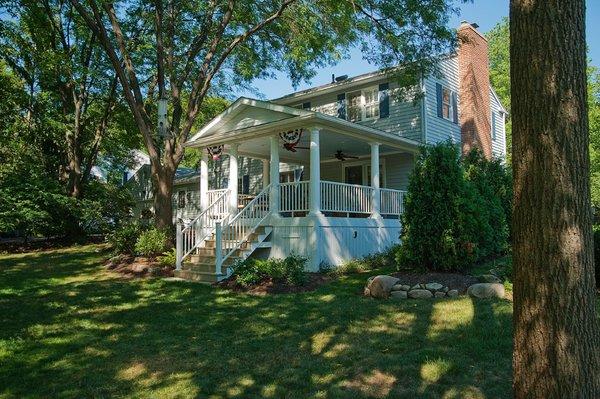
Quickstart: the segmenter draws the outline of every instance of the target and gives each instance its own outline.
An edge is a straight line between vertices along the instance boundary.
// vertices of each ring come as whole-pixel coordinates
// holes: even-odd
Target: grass
[[[68,397],[253,398],[359,398],[363,397],[452,398],[502,398],[511,397],[511,302],[462,298],[451,300],[390,302],[366,299],[359,295],[368,274],[349,275],[309,293],[261,297],[235,293],[198,284],[157,279],[125,280],[103,269],[100,262],[107,256],[104,247],[92,245],[44,252],[0,256],[0,398]]]

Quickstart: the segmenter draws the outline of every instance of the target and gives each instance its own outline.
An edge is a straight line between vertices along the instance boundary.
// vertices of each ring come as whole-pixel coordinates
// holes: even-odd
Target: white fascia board
[[[277,130],[283,131],[289,129],[311,125],[333,131],[337,133],[350,136],[370,142],[377,142],[381,144],[417,153],[421,144],[416,141],[400,137],[394,134],[364,126],[334,117],[315,112],[305,111],[305,115],[301,115],[277,121],[212,135],[185,143],[184,146],[189,147],[201,147],[238,142],[248,139],[271,135]]]
[[[287,114],[294,116],[301,116],[309,114],[311,111],[302,110],[282,105],[274,104],[266,101],[248,98],[244,97],[240,97],[225,110],[214,118],[200,129],[193,137],[189,139],[187,144],[198,140],[207,134],[212,129],[216,127],[219,123],[223,123],[235,116],[246,107],[256,107]]]

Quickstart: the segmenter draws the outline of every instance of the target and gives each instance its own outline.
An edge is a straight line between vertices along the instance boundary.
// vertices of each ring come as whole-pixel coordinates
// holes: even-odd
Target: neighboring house
[[[450,140],[460,145],[465,152],[476,146],[488,157],[505,158],[504,110],[489,82],[487,41],[472,24],[463,23],[459,29],[462,43],[455,53],[439,60],[440,74],[425,78],[414,92],[423,91],[423,96],[408,99],[397,96],[398,88],[390,73],[376,72],[301,91],[270,101],[240,98],[193,136],[185,146],[202,149],[202,157],[197,188],[198,208],[187,223],[177,225],[178,276],[203,281],[215,281],[227,277],[235,261],[249,256],[282,257],[295,253],[309,258],[309,269],[316,272],[321,264],[337,265],[346,260],[382,250],[399,241],[404,192],[420,146]],[[208,156],[223,149],[227,163],[218,168],[210,164]],[[289,165],[300,165],[291,173],[281,170]],[[243,166],[257,161],[256,168]]]

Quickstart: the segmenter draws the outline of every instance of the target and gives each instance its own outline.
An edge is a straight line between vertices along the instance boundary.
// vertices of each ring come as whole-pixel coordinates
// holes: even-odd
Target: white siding
[[[491,110],[493,114],[495,114],[496,125],[495,126],[495,140],[492,134],[492,152],[494,157],[505,159],[506,157],[506,144],[505,121],[505,115],[502,109],[501,105],[490,90],[490,98]]]
[[[386,188],[401,190],[406,190],[410,174],[414,166],[414,154],[403,153],[401,154],[385,155],[386,181]]]
[[[403,98],[398,95],[397,84],[390,81],[390,100],[389,116],[385,118],[379,118],[371,120],[358,122],[362,125],[371,127],[401,136],[415,140],[421,140],[421,108],[419,102],[413,103],[413,98]],[[344,88],[340,88],[340,91],[315,97],[303,102],[311,101],[311,110],[333,116],[337,116],[337,98],[338,94],[345,93]],[[354,87],[347,89],[351,92],[367,88],[377,86],[388,81],[383,80]]]
[[[439,62],[440,76],[430,76],[425,79],[425,94],[426,124],[426,143],[430,144],[434,144],[445,141],[449,139],[458,144],[461,142],[461,134],[459,125],[449,120],[441,118],[437,116],[437,106],[436,83],[440,83],[442,86],[446,87],[458,94],[459,89],[458,58],[456,57],[447,58]],[[458,113],[460,116],[460,97],[458,97]]]

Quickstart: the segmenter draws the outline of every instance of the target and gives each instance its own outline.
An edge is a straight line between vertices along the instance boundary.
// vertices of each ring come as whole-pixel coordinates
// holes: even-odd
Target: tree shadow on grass
[[[0,280],[24,294],[0,295],[0,312],[6,313],[1,322],[10,326],[0,332],[0,395],[11,397],[34,396],[71,397],[257,397],[311,397],[334,398],[361,397],[504,397],[510,395],[510,362],[511,340],[510,305],[502,301],[472,301],[467,298],[454,300],[393,302],[371,300],[357,295],[367,275],[347,277],[309,293],[259,297],[235,293],[191,283],[156,280],[122,280],[106,274],[92,261],[94,254],[84,250],[80,257],[53,260],[60,265],[31,276],[22,273],[17,281]]]

